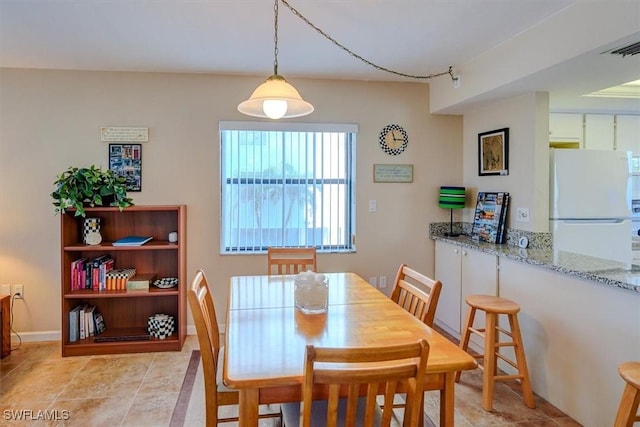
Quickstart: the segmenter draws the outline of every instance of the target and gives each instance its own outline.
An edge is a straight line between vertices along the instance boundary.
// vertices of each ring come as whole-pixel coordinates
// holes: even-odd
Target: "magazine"
[[[509,198],[509,194],[505,192],[479,192],[474,217],[474,221],[472,229],[472,239],[492,243],[503,243],[505,236],[504,229],[506,221],[506,215]]]

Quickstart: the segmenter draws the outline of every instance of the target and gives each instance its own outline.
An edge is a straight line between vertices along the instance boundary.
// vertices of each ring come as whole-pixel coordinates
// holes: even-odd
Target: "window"
[[[268,246],[315,247],[320,251],[354,251],[353,238],[355,234],[354,181],[355,136],[358,126],[347,125],[284,123],[220,122],[221,162],[221,253],[249,253],[266,251]]]

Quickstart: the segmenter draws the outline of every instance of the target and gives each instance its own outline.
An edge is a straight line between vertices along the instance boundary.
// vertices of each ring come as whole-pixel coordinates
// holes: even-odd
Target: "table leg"
[[[244,427],[254,427],[258,425],[258,395],[259,397],[258,389],[241,389],[239,392],[239,426]]]
[[[454,427],[454,416],[455,394],[455,372],[445,372],[444,386],[440,393],[440,427]]]
[[[0,299],[0,358],[3,358],[9,356],[11,349],[10,319],[10,296],[2,296]]]

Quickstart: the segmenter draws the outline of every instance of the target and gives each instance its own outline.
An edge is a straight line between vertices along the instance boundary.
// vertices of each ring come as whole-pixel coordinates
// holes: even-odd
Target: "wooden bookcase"
[[[167,351],[180,351],[186,336],[186,279],[186,205],[170,206],[132,206],[121,211],[116,207],[86,208],[86,216],[100,218],[102,241],[100,245],[93,246],[82,244],[82,227],[84,218],[74,216],[73,210],[61,215],[61,238],[62,356]],[[115,261],[115,268],[136,268],[136,274],[155,274],[156,278],[178,277],[177,288],[161,289],[150,286],[149,291],[115,291],[71,290],[71,263],[80,258],[93,258],[108,253]],[[152,338],[148,340],[101,342],[94,342],[93,337],[69,342],[69,312],[79,304],[93,305],[103,315],[107,330],[111,334],[128,335],[132,333],[146,331],[149,316],[160,313],[173,316],[176,324],[174,333],[165,339]],[[114,246],[111,242],[130,235],[154,237],[151,241],[141,246],[126,247]],[[167,240],[168,232],[177,231],[179,239],[177,243],[171,243]]]

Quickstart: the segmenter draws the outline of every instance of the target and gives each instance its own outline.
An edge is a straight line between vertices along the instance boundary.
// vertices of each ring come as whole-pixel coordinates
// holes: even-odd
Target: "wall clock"
[[[98,245],[102,242],[102,237],[99,231],[89,231],[85,236],[85,243],[88,245]]]
[[[406,131],[400,126],[396,124],[389,124],[382,129],[379,135],[379,144],[383,151],[390,155],[397,155],[402,153],[406,148],[408,144],[408,136]]]

